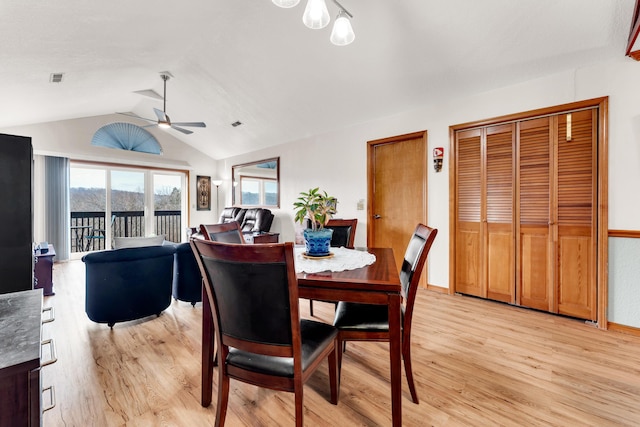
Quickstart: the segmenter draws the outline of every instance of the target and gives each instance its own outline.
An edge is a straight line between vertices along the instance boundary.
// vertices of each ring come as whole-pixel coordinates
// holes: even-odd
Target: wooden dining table
[[[367,248],[366,251],[375,255],[377,260],[372,264],[361,268],[336,272],[326,271],[318,273],[297,273],[300,298],[331,301],[344,301],[384,305],[388,306],[390,335],[390,384],[392,407],[392,426],[402,426],[402,410],[401,393],[402,389],[401,316],[401,286],[392,248]],[[207,297],[203,294],[202,367],[201,404],[205,407],[209,406],[212,398],[214,355],[214,329],[210,306]]]

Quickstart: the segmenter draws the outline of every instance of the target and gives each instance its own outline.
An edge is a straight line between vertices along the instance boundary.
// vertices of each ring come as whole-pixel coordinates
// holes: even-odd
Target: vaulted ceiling
[[[635,0],[340,0],[353,15],[352,24],[357,37],[352,44],[341,48],[329,43],[330,27],[310,31],[301,21],[306,1],[291,9],[281,9],[268,0],[159,0],[65,1],[3,0],[0,5],[0,127],[12,126],[124,112],[154,119],[153,107],[162,109],[162,101],[135,93],[149,88],[162,95],[161,71],[169,71],[175,77],[167,83],[167,112],[173,121],[204,121],[208,126],[188,136],[168,129],[175,137],[218,159],[334,130],[353,124],[391,115],[450,97],[479,92],[625,55]],[[65,73],[62,83],[49,83],[50,73]],[[329,11],[333,20],[339,9],[328,0]]]

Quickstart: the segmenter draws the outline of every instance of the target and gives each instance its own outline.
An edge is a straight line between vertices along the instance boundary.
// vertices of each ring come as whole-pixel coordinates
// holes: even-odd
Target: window
[[[241,197],[240,204],[243,205],[266,206],[273,206],[278,204],[278,196],[277,191],[278,187],[277,180],[264,178],[250,177],[245,176],[240,177]]]
[[[76,253],[111,248],[113,237],[131,237],[155,235],[163,235],[167,241],[183,242],[187,219],[186,187],[187,177],[186,172],[178,171],[144,169],[72,162],[70,173],[71,252]]]

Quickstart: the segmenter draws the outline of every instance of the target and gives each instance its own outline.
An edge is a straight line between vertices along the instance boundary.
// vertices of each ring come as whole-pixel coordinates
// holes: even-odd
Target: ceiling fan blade
[[[118,112],[115,113],[118,114],[123,115],[131,117],[148,121],[152,122],[156,122],[156,120],[154,119],[150,119],[142,117],[132,113]]]
[[[154,124],[150,124],[148,125],[142,126],[142,128],[146,128],[155,127],[159,125],[156,123],[152,123]]]
[[[192,134],[193,132],[189,130],[181,128],[181,127],[176,126],[173,124],[172,123],[171,128],[179,131],[185,134]]]
[[[204,122],[172,122],[172,124],[181,126],[192,127],[199,127],[203,128],[207,126],[206,125]]]
[[[165,112],[162,111],[156,108],[154,108],[154,111],[159,121],[164,122],[168,122]]]

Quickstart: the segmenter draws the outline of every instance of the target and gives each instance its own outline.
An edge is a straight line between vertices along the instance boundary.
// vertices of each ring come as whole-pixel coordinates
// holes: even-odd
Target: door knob
[[[375,219],[380,219],[381,217],[380,215],[376,214],[372,217]]]

